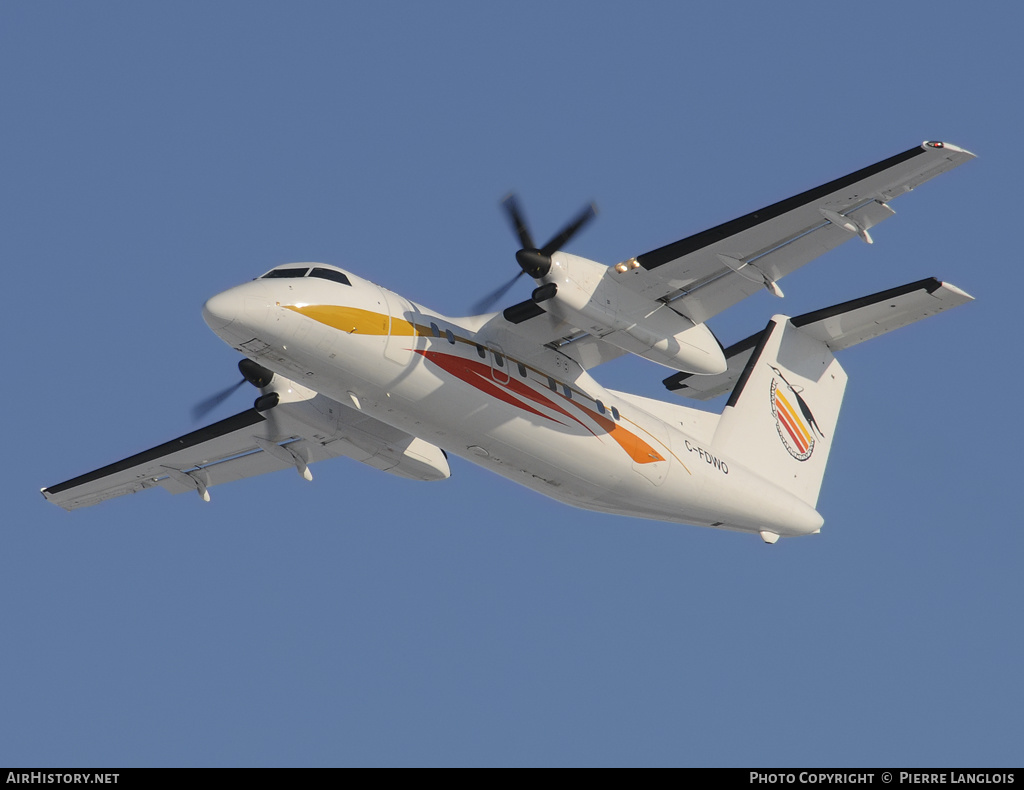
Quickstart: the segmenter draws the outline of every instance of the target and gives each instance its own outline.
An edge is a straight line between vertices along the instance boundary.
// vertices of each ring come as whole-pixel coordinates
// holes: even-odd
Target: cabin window
[[[564,396],[569,399],[572,399],[572,392],[568,385],[563,384],[562,387]]]
[[[481,359],[486,358],[486,351],[483,346],[478,344],[476,347],[478,355]]]
[[[492,352],[494,360],[495,365],[500,368],[504,367],[504,359],[502,355],[496,352]]]
[[[316,267],[311,270],[309,276],[332,281],[345,285],[352,286],[348,278],[344,273],[330,269],[320,267]]]
[[[523,363],[519,362],[517,364],[519,375],[524,378],[528,377],[527,376],[527,369]]]
[[[455,342],[455,337],[453,333],[450,329],[446,329],[445,332],[446,337],[449,343],[454,345],[456,341]]]
[[[308,268],[281,268],[279,269],[275,269],[264,275],[261,279],[284,278],[299,278],[304,277],[308,270]]]
[[[597,400],[596,403],[597,408],[600,414],[604,415],[606,412],[605,406],[601,400]]]
[[[620,416],[619,412],[615,406],[611,406],[611,411],[613,418],[617,421],[619,421],[620,417]]]
[[[435,323],[431,321],[430,328],[432,333],[435,337],[440,338],[441,334],[439,326]]]
[[[547,385],[551,391],[557,391],[557,387],[556,383],[553,378],[549,377],[547,379]]]

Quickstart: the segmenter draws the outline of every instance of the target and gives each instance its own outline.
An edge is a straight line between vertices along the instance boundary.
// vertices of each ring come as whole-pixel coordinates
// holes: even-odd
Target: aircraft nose
[[[227,327],[241,315],[243,306],[241,298],[232,289],[213,296],[204,304],[202,312],[204,320],[211,329],[216,332]]]

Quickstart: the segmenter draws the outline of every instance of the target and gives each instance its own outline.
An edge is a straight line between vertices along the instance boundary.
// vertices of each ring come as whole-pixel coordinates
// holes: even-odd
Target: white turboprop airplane
[[[289,467],[311,481],[309,464],[341,455],[403,477],[430,482],[450,477],[446,450],[569,505],[598,511],[754,533],[766,540],[819,532],[824,520],[815,509],[847,378],[832,353],[973,299],[954,286],[929,278],[794,318],[776,314],[763,330],[724,350],[704,322],[763,287],[780,298],[779,279],[855,236],[870,244],[874,226],[893,214],[889,201],[975,156],[949,143],[927,142],[873,165],[693,236],[609,267],[560,250],[594,214],[592,205],[543,247],[536,247],[513,197],[504,203],[522,246],[515,259],[537,284],[531,299],[498,312],[451,319],[337,267],[312,263],[287,264],[211,298],[203,307],[204,320],[217,335],[246,357],[238,364],[244,379],[261,390],[253,408],[144,452],[41,491],[46,498],[68,511],[157,486],[174,493],[192,491],[208,502],[210,486]],[[721,415],[604,388],[591,377],[589,369],[629,351],[677,371],[664,381],[669,390],[701,401],[732,391]]]

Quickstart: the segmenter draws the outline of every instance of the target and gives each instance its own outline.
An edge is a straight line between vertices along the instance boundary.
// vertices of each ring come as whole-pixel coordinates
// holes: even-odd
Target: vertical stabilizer
[[[769,322],[743,371],[721,416],[713,441],[713,448],[814,507],[817,501],[846,385],[847,375],[825,344],[793,326],[788,317],[777,315]]]

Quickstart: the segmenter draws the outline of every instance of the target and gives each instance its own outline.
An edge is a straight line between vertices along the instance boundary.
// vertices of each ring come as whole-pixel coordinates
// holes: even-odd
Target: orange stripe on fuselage
[[[575,406],[585,413],[607,432],[610,437],[637,463],[642,464],[652,463],[666,460],[656,450],[638,436],[612,420],[597,413],[577,403],[573,402]]]

